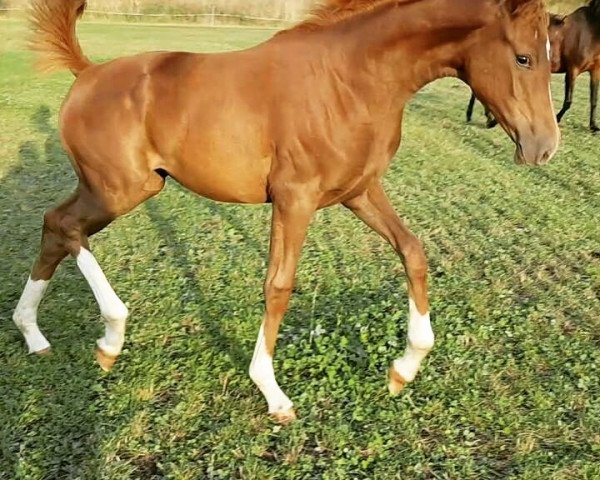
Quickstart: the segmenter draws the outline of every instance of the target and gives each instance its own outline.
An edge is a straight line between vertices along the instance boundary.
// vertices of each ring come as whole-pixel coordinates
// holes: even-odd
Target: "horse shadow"
[[[38,251],[43,215],[45,210],[63,200],[76,187],[76,178],[62,148],[58,132],[52,125],[52,112],[48,106],[40,105],[29,118],[33,138],[20,144],[18,151],[19,162],[0,179],[0,257],[4,260],[0,267],[0,320],[3,326],[0,335],[2,373],[0,377],[0,411],[4,420],[0,430],[0,479],[31,478],[42,463],[47,469],[43,473],[44,478],[69,478],[82,477],[95,478],[98,471],[97,441],[100,423],[98,413],[89,409],[104,388],[104,380],[93,363],[89,340],[100,332],[100,322],[91,322],[90,318],[98,318],[97,310],[90,295],[71,297],[67,292],[77,292],[84,287],[72,261],[65,261],[51,283],[40,309],[40,326],[48,335],[53,346],[53,353],[46,357],[28,356],[22,336],[12,322],[11,317]]]
[[[185,281],[182,288],[186,290],[179,296],[182,309],[189,303],[195,305],[194,311],[201,319],[203,326],[203,334],[208,337],[208,343],[218,350],[224,346],[234,368],[244,370],[248,367],[250,360],[250,353],[237,338],[223,331],[221,320],[228,312],[221,309],[209,314],[201,309],[201,306],[210,300],[203,292],[202,280],[189,253],[189,244],[181,241],[175,225],[165,207],[160,200],[153,198],[146,202],[144,209],[154,228],[159,232],[161,240],[168,248],[171,253],[161,260],[169,263],[179,271],[181,276]],[[227,212],[223,206],[208,202],[208,208],[212,215],[221,215],[226,222],[240,230],[240,224],[235,216]],[[250,247],[258,250],[261,247],[259,243],[251,242]]]

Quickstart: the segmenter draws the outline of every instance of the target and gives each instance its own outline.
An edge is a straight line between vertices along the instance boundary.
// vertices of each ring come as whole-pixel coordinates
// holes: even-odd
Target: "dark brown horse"
[[[559,123],[572,104],[573,93],[576,79],[581,73],[590,72],[590,128],[594,133],[600,130],[596,122],[596,112],[598,97],[598,91],[600,79],[600,0],[591,0],[589,4],[576,10],[564,19],[564,25],[559,31],[561,36],[556,39],[556,48],[551,58],[551,65],[552,71],[565,74],[565,96],[563,106],[558,115]]]
[[[400,143],[400,129],[405,103],[424,85],[442,76],[456,76],[467,82],[490,107],[517,146],[516,162],[534,165],[546,163],[557,150],[559,134],[549,93],[550,67],[546,49],[546,15],[541,0],[330,0],[305,22],[253,48],[239,52],[209,55],[179,52],[147,53],[95,65],[83,54],[75,34],[75,22],[84,9],[85,0],[33,0],[35,47],[44,54],[48,67],[68,67],[77,78],[59,114],[62,139],[79,179],[79,186],[68,200],[45,214],[41,250],[14,315],[31,352],[46,352],[50,345],[37,327],[37,308],[50,279],[63,257],[72,254],[96,297],[106,326],[105,336],[98,341],[97,357],[103,369],[110,369],[123,347],[127,309],[112,289],[89,248],[88,237],[161,191],[168,176],[195,192],[217,201],[244,203],[272,203],[273,215],[268,270],[265,285],[266,308],[249,373],[267,400],[270,414],[281,423],[295,418],[292,403],[276,382],[272,361],[279,326],[286,311],[305,234],[316,210],[341,203],[392,244],[404,264],[408,279],[410,311],[406,352],[390,367],[390,391],[397,394],[412,379],[435,341],[429,319],[425,255],[421,244],[398,217],[381,186],[381,179]]]
[[[600,0],[591,0],[588,5],[580,8],[566,16],[550,14],[549,35],[551,46],[551,72],[556,73],[565,73],[565,93],[563,105],[557,117],[559,123],[571,106],[576,78],[581,74],[586,72],[590,72],[590,128],[593,133],[600,130],[596,122],[596,114],[600,76]],[[488,108],[484,106],[488,129],[494,127],[497,123],[493,115]],[[475,96],[473,92],[467,110],[467,121],[471,122],[475,101]]]

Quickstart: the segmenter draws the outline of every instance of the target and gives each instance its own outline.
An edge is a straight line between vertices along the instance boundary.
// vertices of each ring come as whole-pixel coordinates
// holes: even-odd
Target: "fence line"
[[[86,10],[86,13],[104,15],[127,16],[145,17],[182,18],[208,17],[236,18],[246,20],[248,20],[282,22],[290,22],[295,21],[282,18],[253,16],[240,14],[214,13],[200,13],[178,14],[156,14],[117,12],[93,10]]]
[[[130,17],[140,17],[171,18],[189,18],[206,17],[211,19],[211,24],[214,24],[214,18],[234,18],[240,20],[277,22],[284,23],[292,23],[297,21],[297,19],[292,20],[279,17],[264,17],[239,14],[218,13],[214,12],[208,13],[195,13],[179,14],[157,13],[134,13],[94,10],[86,10],[86,13],[96,15]],[[0,12],[26,12],[26,9],[18,8],[0,8]]]

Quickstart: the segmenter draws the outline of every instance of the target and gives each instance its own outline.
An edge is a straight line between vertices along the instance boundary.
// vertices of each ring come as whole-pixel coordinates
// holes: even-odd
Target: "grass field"
[[[35,76],[23,44],[25,28],[18,20],[0,20],[0,379],[0,479],[402,479],[600,479],[600,235],[600,139],[587,132],[587,80],[580,80],[573,109],[564,122],[562,149],[550,166],[534,169],[514,166],[510,141],[500,130],[484,130],[481,110],[474,126],[463,123],[469,88],[451,79],[428,86],[411,103],[405,118],[404,142],[384,182],[395,205],[424,243],[430,259],[432,318],[438,341],[415,382],[398,399],[387,396],[385,374],[390,361],[403,351],[408,301],[401,264],[386,244],[340,207],[318,212],[304,250],[291,307],[282,328],[276,363],[279,381],[295,402],[301,419],[285,429],[268,421],[264,400],[246,374],[263,309],[262,294],[269,226],[269,207],[224,206],[196,197],[171,182],[163,193],[96,236],[91,245],[105,272],[132,312],[125,350],[113,372],[104,375],[93,361],[93,346],[103,330],[93,296],[70,259],[61,266],[42,305],[39,323],[53,345],[53,355],[41,358],[29,356],[10,318],[37,250],[43,211],[69,194],[77,183],[56,135],[57,110],[73,79],[69,75]],[[98,60],[151,49],[224,50],[249,46],[270,36],[272,31],[84,23],[80,29],[84,49]],[[559,104],[562,78],[556,77],[554,89]]]

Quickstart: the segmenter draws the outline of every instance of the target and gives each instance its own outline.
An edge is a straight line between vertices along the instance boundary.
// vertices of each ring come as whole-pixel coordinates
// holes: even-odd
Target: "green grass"
[[[263,308],[262,295],[269,227],[269,208],[221,205],[196,197],[171,182],[163,193],[93,238],[92,249],[131,313],[125,350],[113,372],[104,375],[93,361],[93,345],[103,330],[95,301],[71,259],[64,262],[54,279],[40,311],[40,324],[53,346],[53,354],[45,358],[30,356],[10,318],[38,248],[42,212],[69,194],[77,183],[58,139],[55,116],[73,79],[67,74],[37,77],[23,48],[24,28],[17,20],[0,23],[0,323],[0,479],[288,479],[600,479],[600,251],[599,138],[587,132],[587,82],[580,81],[573,109],[565,119],[561,151],[549,166],[533,169],[513,166],[511,143],[500,130],[484,130],[481,108],[474,126],[463,123],[469,88],[452,79],[429,86],[412,101],[406,115],[403,145],[385,180],[394,205],[424,242],[430,259],[432,318],[438,342],[416,380],[398,399],[387,396],[385,374],[390,361],[402,353],[406,329],[407,297],[401,264],[387,245],[340,207],[318,212],[304,250],[290,311],[283,324],[275,363],[279,381],[297,405],[300,421],[282,429],[265,417],[265,402],[246,374]],[[83,23],[80,29],[84,48],[97,60],[152,49],[218,50],[239,48],[269,37],[271,31]],[[560,97],[562,78],[555,77],[554,92]]]

